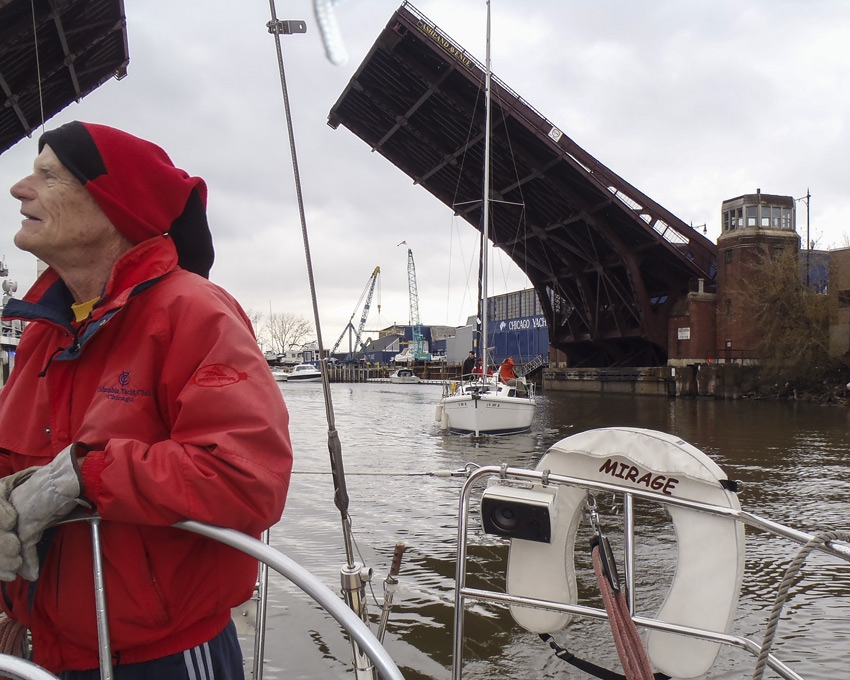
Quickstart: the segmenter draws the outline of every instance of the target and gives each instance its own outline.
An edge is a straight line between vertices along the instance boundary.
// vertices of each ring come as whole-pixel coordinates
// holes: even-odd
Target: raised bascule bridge
[[[0,0],[0,155],[11,148],[24,137],[36,133],[44,123],[72,103],[80,100],[112,77],[123,78],[127,72],[129,54],[123,0]],[[0,385],[7,379],[10,368],[8,357],[18,347],[22,329],[21,321],[2,321],[0,325]],[[18,285],[7,278],[9,271],[0,261],[0,277],[4,293],[1,309]]]
[[[0,0],[0,153],[4,152],[22,138],[38,130],[43,123],[75,101],[79,101],[109,79],[125,77],[129,61],[129,53],[123,0],[37,0]]]
[[[506,85],[492,77],[491,183],[492,187],[490,238],[527,274],[540,299],[549,328],[551,345],[565,353],[570,366],[656,366],[667,362],[667,318],[674,304],[703,280],[708,287],[715,279],[717,249],[713,243],[596,160]],[[484,66],[411,5],[406,3],[394,14],[330,112],[328,122],[333,129],[343,125],[477,229],[481,230],[485,129]]]

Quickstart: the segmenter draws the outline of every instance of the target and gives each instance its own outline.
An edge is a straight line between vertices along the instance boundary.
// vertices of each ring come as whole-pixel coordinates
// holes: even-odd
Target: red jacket
[[[119,260],[89,321],[72,323],[69,292],[51,269],[44,273],[22,301],[13,301],[5,308],[7,317],[28,319],[8,384],[0,392],[0,476],[35,465],[44,465],[69,444],[79,441],[91,447],[81,470],[86,494],[100,512],[112,651],[118,663],[130,663],[170,655],[211,639],[228,623],[230,608],[250,598],[257,574],[256,561],[213,541],[169,527],[186,518],[256,534],[280,520],[287,492],[292,462],[287,409],[242,309],[226,292],[205,279],[177,267],[177,254],[169,237],[159,237],[140,243]],[[96,668],[98,663],[90,531],[87,521],[58,527],[35,585],[21,579],[5,585],[5,610],[32,631],[34,661],[51,671]]]
[[[516,378],[516,374],[514,370],[514,362],[512,358],[508,358],[500,365],[500,377],[503,381],[507,381]]]

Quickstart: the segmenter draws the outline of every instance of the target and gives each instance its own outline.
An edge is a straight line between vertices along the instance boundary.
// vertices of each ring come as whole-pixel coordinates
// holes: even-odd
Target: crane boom
[[[349,354],[346,359],[351,360],[362,350],[361,339],[370,308],[373,295],[380,271],[380,267],[376,266],[371,275],[353,311],[348,323],[343,330],[330,353],[330,355],[334,355],[346,334],[349,330],[354,330],[355,336],[354,342],[349,349]],[[355,329],[352,322],[365,297],[365,299],[358,327]],[[380,302],[378,306],[380,312]]]
[[[371,304],[371,302],[378,276],[380,272],[380,267],[376,267],[373,272],[370,278],[370,283],[368,292],[359,323],[356,331],[354,344],[355,354],[363,350],[361,339]]]
[[[410,311],[410,324],[412,328],[414,358],[418,360],[431,360],[431,355],[425,349],[425,341],[422,332],[421,323],[419,314],[418,295],[414,260],[412,250],[408,247],[408,273],[409,289]]]
[[[418,302],[418,294],[415,269],[415,265],[412,250],[408,248],[408,272],[409,294],[409,304],[410,308],[409,317],[409,321],[410,325],[415,327],[421,324],[419,315]]]

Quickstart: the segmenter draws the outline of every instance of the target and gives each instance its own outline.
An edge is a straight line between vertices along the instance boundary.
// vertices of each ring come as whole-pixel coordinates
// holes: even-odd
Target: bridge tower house
[[[794,197],[764,194],[758,188],[756,194],[747,194],[724,201],[721,208],[722,231],[717,240],[718,252],[716,331],[718,360],[726,362],[748,363],[758,359],[756,350],[759,330],[753,319],[747,316],[743,302],[751,283],[758,274],[760,264],[765,257],[777,258],[788,249],[797,254],[800,248],[800,238],[796,231],[795,204]]]

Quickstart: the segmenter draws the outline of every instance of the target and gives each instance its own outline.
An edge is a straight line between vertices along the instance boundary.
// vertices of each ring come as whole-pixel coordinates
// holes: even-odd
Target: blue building
[[[535,290],[526,289],[488,298],[488,346],[492,350],[491,361],[500,363],[509,356],[518,364],[525,364],[540,356],[546,363],[549,352],[549,329]]]
[[[549,347],[548,326],[536,293],[532,288],[491,297],[488,301],[488,332],[491,363],[500,363],[509,356],[518,364],[525,364],[540,356],[543,363],[548,363]],[[477,344],[475,339],[479,330],[475,326],[475,317],[469,319],[467,325],[452,329],[434,326],[423,329],[431,340],[430,351],[434,356],[444,356],[447,364],[460,364]]]
[[[517,364],[526,364],[539,357],[544,364],[548,364],[549,346],[548,326],[541,306],[533,288],[495,296],[489,298],[488,331],[491,363],[498,364],[510,355]],[[468,352],[476,346],[475,339],[478,332],[474,325],[475,319],[471,317],[466,325],[458,327],[423,325],[421,331],[432,360],[444,362],[449,365],[460,365],[467,356]],[[375,364],[391,364],[396,356],[412,347],[413,341],[413,327],[397,324],[380,331],[378,339],[368,341],[361,356],[365,360]]]

